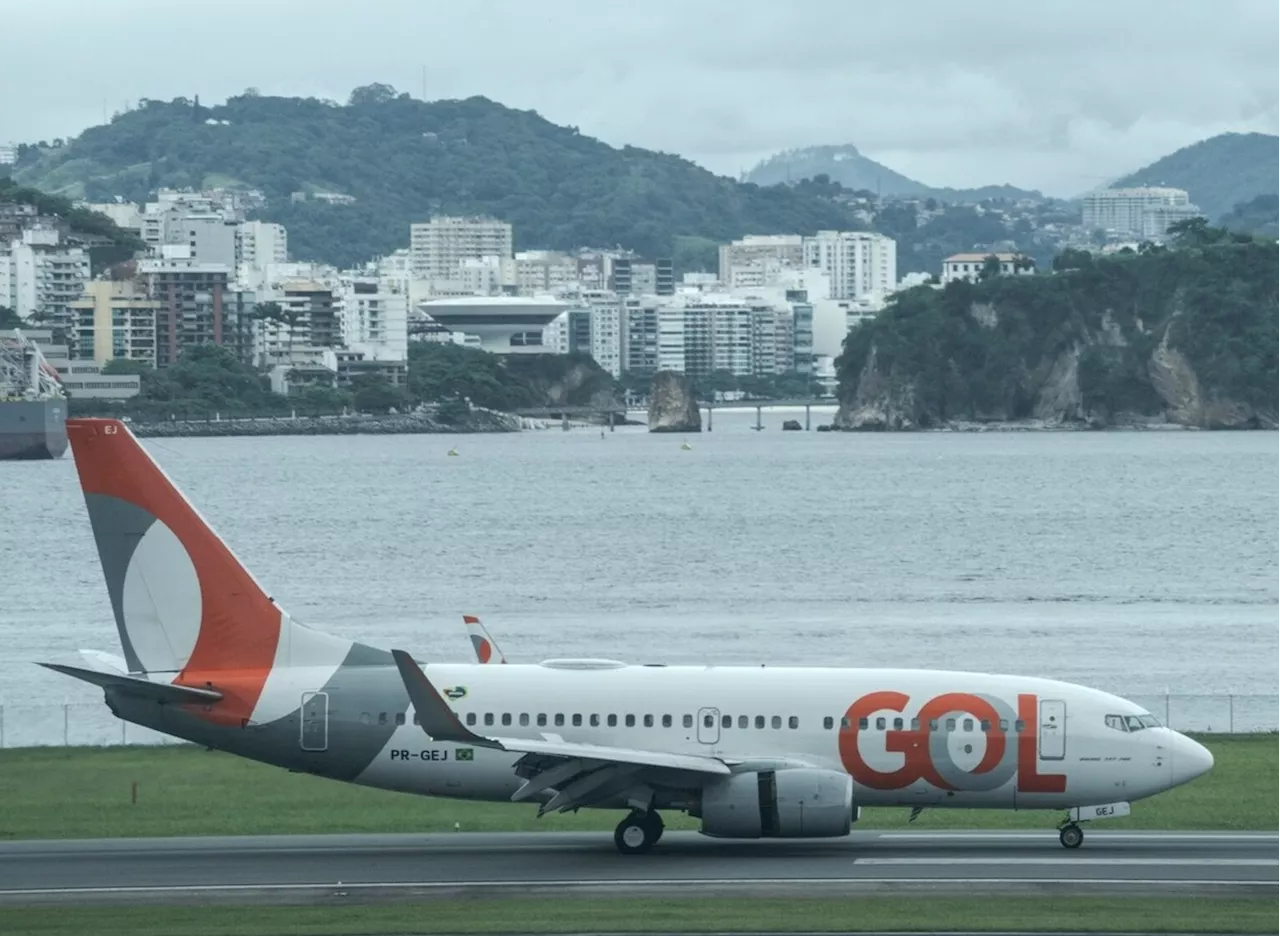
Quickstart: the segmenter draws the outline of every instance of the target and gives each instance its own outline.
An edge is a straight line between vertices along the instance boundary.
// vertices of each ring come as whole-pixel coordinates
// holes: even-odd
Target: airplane
[[[1129,814],[1131,803],[1191,781],[1213,768],[1213,756],[1201,744],[1164,726],[1141,706],[1106,692],[1050,679],[976,672],[828,667],[630,665],[606,659],[560,659],[505,665],[435,663],[320,632],[294,620],[249,573],[121,420],[69,419],[66,425],[124,656],[87,652],[91,669],[49,662],[41,665],[101,687],[115,716],[188,741],[280,767],[373,787],[441,797],[536,804],[538,815],[584,808],[624,810],[613,839],[623,855],[648,853],[663,835],[662,811],[682,811],[700,820],[700,832],[716,839],[847,837],[865,805],[926,808],[1066,809],[1058,828],[1061,845],[1076,849],[1085,838],[1080,822]]]

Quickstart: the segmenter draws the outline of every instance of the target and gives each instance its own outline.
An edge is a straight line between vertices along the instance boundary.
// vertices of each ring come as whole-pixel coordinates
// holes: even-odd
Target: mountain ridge
[[[740,176],[741,181],[762,185],[788,184],[802,179],[825,175],[849,189],[870,191],[876,194],[926,198],[932,197],[941,201],[965,201],[974,202],[1000,198],[1015,200],[1023,198],[1045,199],[1043,193],[1006,184],[981,186],[973,188],[934,187],[906,176],[864,155],[855,145],[846,143],[801,147],[785,150],[768,157]]]

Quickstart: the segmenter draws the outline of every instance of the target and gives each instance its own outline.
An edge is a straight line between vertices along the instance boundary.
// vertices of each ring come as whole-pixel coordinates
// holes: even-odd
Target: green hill
[[[1209,227],[1200,219],[1181,224],[1175,249],[1159,247],[1105,257],[1068,249],[1056,259],[1054,274],[992,277],[977,283],[955,282],[940,290],[924,286],[898,293],[876,319],[850,332],[837,364],[841,404],[835,425],[847,429],[925,428],[967,422],[1037,421],[1102,426],[1155,420],[1208,428],[1277,427],[1277,244]]]
[[[292,254],[348,266],[408,245],[410,223],[438,214],[487,214],[512,222],[518,248],[628,247],[647,255],[673,256],[679,266],[714,265],[716,244],[751,232],[809,232],[822,228],[854,227],[846,208],[828,199],[786,187],[762,188],[719,177],[678,156],[628,146],[618,149],[529,112],[510,109],[484,98],[421,102],[381,84],[356,89],[345,107],[322,100],[242,95],[212,107],[179,98],[169,102],[151,101],[54,149],[24,147],[14,176],[24,184],[68,196],[100,201],[116,195],[141,202],[159,186],[239,185],[263,190],[269,202],[259,216],[288,225]],[[296,191],[328,191],[355,197],[354,205],[291,202]]]
[[[745,174],[744,181],[766,186],[791,183],[824,176],[848,189],[868,191],[884,196],[932,197],[947,202],[978,202],[990,199],[1044,198],[1039,192],[1023,190],[1009,185],[993,185],[970,189],[937,188],[905,176],[865,156],[853,144],[806,147],[782,152],[764,160]]]
[[[1280,137],[1258,133],[1229,133],[1219,135],[1183,148],[1113,183],[1110,188],[1146,186],[1168,186],[1186,190],[1192,200],[1210,219],[1218,219],[1232,211],[1238,204],[1250,202],[1257,196],[1278,193],[1277,166],[1280,161]]]

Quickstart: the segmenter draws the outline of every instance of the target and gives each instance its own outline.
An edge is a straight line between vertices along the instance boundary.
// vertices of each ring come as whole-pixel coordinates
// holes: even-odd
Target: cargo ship
[[[0,460],[23,459],[54,459],[62,457],[68,446],[65,424],[67,412],[67,395],[62,387],[56,370],[46,360],[37,345],[16,329],[0,332]]]

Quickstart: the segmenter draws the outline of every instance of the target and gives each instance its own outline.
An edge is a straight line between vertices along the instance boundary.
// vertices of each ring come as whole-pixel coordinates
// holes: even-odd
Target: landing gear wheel
[[[652,840],[654,844],[661,838],[665,827],[664,822],[660,814],[655,811],[651,811],[645,814],[644,820],[647,824],[652,834]]]
[[[1084,838],[1083,831],[1078,825],[1073,824],[1069,824],[1060,829],[1060,842],[1063,847],[1071,849],[1080,847]]]
[[[640,854],[648,852],[661,834],[661,826],[653,821],[650,816],[655,814],[645,814],[633,812],[623,819],[616,828],[614,835],[615,843],[619,851],[625,855]]]

